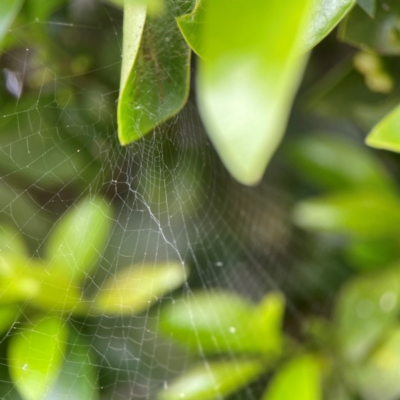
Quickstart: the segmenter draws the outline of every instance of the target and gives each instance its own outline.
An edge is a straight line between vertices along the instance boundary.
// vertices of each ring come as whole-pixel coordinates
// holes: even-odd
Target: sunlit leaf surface
[[[66,342],[68,332],[64,321],[57,318],[48,318],[28,327],[14,336],[10,339],[8,350],[8,359],[10,374],[15,385],[24,400],[39,400],[43,399],[56,379],[64,361]]]
[[[5,34],[6,34],[19,11],[23,3],[23,0],[2,0],[0,3],[0,49],[1,47],[1,42]]]
[[[225,396],[237,390],[241,387],[247,384],[259,375],[265,367],[259,362],[246,360],[234,362],[211,362],[206,365],[202,365],[194,368],[170,384],[167,389],[159,392],[158,400],[174,400],[182,398],[188,400],[211,400]]]
[[[378,0],[358,0],[358,5],[372,18],[374,18],[376,11],[376,1]]]

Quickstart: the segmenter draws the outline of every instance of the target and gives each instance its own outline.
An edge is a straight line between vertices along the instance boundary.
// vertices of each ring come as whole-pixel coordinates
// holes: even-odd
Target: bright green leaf
[[[361,7],[355,7],[343,22],[340,27],[339,34],[340,39],[363,50],[369,49],[379,54],[396,55],[400,55],[400,41],[398,20],[400,16],[400,3],[396,0],[377,0],[376,9],[376,14],[373,19],[368,15],[364,11]]]
[[[94,300],[93,311],[108,314],[137,314],[146,310],[164,295],[180,287],[186,281],[188,273],[187,269],[179,263],[169,263],[167,264],[162,264],[138,266],[124,269],[108,280],[101,287]]]
[[[258,182],[282,138],[291,106],[306,60],[298,56],[300,43],[310,12],[311,0],[274,2],[261,0],[252,1],[251,6],[245,1],[218,0],[208,2],[203,33],[206,59],[199,62],[197,96],[201,115],[210,137],[227,168],[238,181],[250,185]]]
[[[175,0],[165,0],[165,11],[159,16],[146,18],[146,8],[142,5],[129,2],[125,4],[124,19],[124,26],[123,55],[120,90],[120,97],[118,107],[118,132],[120,143],[126,145],[138,139],[160,124],[176,114],[185,105],[189,91],[190,65],[190,50],[180,33],[174,17],[185,12],[188,4],[183,2],[177,4]]]
[[[157,400],[174,400],[178,399],[193,400],[211,400],[224,397],[249,383],[262,373],[265,368],[260,362],[243,360],[235,362],[212,362],[193,368],[181,377],[171,383],[166,389],[159,392]]]
[[[376,17],[375,16],[376,8],[376,0],[357,0],[359,6],[372,18]]]
[[[400,152],[400,106],[395,109],[388,115],[376,125],[367,137],[366,142],[369,146],[377,148],[382,149],[390,150],[396,152]]]
[[[276,356],[281,352],[281,327],[284,302],[281,296],[277,294],[268,295],[258,307],[234,294],[226,292],[199,292],[192,297],[183,299],[169,306],[162,312],[160,322],[161,329],[186,346],[197,351],[200,346],[203,352],[209,353],[232,352],[266,353]]]
[[[0,48],[1,46],[1,42],[3,38],[8,31],[10,27],[18,13],[23,3],[23,0],[1,0],[0,5]]]
[[[304,355],[292,359],[280,369],[278,371],[271,381],[265,394],[262,398],[262,400],[287,400],[291,399],[302,400],[322,400],[321,377],[320,367],[317,360],[312,355]]]
[[[16,322],[20,313],[20,309],[18,306],[14,305],[7,305],[9,306],[4,306],[0,307],[0,334],[2,334],[11,327],[14,322]]]
[[[380,338],[382,334],[396,322],[397,316],[400,309],[400,268],[397,266],[391,269],[372,274],[360,276],[347,283],[341,290],[335,308],[335,314],[336,324],[338,331],[338,340],[342,352],[349,360],[357,361],[366,356]]]
[[[68,333],[65,322],[57,318],[48,318],[28,327],[11,338],[8,349],[8,359],[10,374],[13,381],[18,391],[25,400],[42,400],[56,379],[64,361],[67,335]]]
[[[54,269],[61,269],[73,279],[80,281],[94,268],[101,255],[108,236],[112,217],[111,206],[102,199],[98,198],[92,199],[88,198],[74,206],[62,217],[51,234],[46,250],[46,257]]]
[[[393,189],[393,185],[389,178],[387,173],[375,157],[361,144],[358,145],[354,142],[334,134],[312,134],[293,141],[287,149],[287,159],[295,168],[295,170],[317,187],[323,189],[336,190],[350,188],[362,188],[374,190],[387,190]]]
[[[293,220],[298,226],[311,231],[332,233],[335,234],[344,234],[355,237],[367,239],[375,239],[392,237],[400,235],[400,202],[397,197],[388,193],[375,191],[359,191],[353,192],[349,192],[337,193],[322,197],[309,199],[299,202],[294,209],[293,214]]]
[[[98,385],[98,370],[96,366],[96,361],[91,353],[91,346],[87,343],[75,331],[71,331],[68,340],[68,345],[66,352],[65,361],[60,371],[56,381],[44,399],[45,400],[95,400],[99,398]]]
[[[320,41],[328,35],[352,8],[356,2],[356,0],[316,0],[311,20],[308,25],[303,45],[306,50],[309,50],[316,46]]]

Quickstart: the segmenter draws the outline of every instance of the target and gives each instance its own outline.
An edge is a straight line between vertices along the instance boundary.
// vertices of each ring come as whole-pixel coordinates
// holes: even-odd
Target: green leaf
[[[303,45],[305,50],[309,50],[316,46],[319,42],[329,34],[345,16],[349,12],[356,2],[356,0],[316,0],[310,21],[307,28]]]
[[[243,386],[249,383],[262,373],[265,368],[260,362],[243,360],[235,362],[209,362],[205,365],[201,365],[190,370],[181,377],[174,381],[164,390],[159,392],[157,400],[174,400],[182,398],[186,400],[211,400],[224,397],[236,391]]]
[[[26,246],[21,236],[16,229],[12,228],[8,226],[0,226],[0,254],[7,252],[14,254],[24,255],[28,253]]]
[[[43,22],[48,20],[51,15],[56,9],[61,7],[67,0],[48,0],[44,1],[30,0],[25,0],[25,4],[24,8],[27,12],[30,18],[39,20]]]
[[[366,142],[369,146],[381,149],[384,149],[396,152],[400,152],[400,105],[378,123],[369,134],[367,137]]]
[[[359,6],[372,18],[376,17],[375,16],[376,10],[376,0],[357,0]]]
[[[342,352],[350,361],[357,361],[365,357],[377,342],[385,331],[391,327],[396,321],[400,308],[400,268],[397,264],[395,267],[388,270],[377,273],[359,276],[349,282],[341,289],[335,308],[335,318],[338,331],[338,341]]]
[[[9,306],[4,306],[0,307],[0,334],[2,334],[11,327],[14,322],[16,322],[19,316],[20,312],[20,308],[17,306],[11,305],[7,305]]]
[[[98,385],[98,370],[96,366],[96,361],[91,353],[91,346],[87,343],[74,331],[70,331],[68,339],[68,345],[66,352],[65,361],[60,371],[56,381],[44,399],[45,400],[96,400],[99,398]]]
[[[375,18],[370,18],[361,7],[355,7],[343,22],[340,27],[339,34],[339,38],[347,43],[358,47],[365,51],[367,49],[371,50],[379,54],[396,55],[400,55],[400,40],[398,20],[400,16],[400,3],[396,0],[377,0]]]
[[[55,381],[62,366],[65,355],[66,341],[68,332],[64,321],[57,318],[48,318],[28,327],[11,338],[8,349],[8,359],[10,374],[13,381],[18,391],[25,400],[40,400],[44,398],[51,386]]]
[[[361,394],[364,400],[391,400],[398,399],[400,395],[400,382],[399,378],[400,362],[400,329],[397,327],[386,335],[384,339],[377,347],[366,361],[355,370],[355,386]]]
[[[61,269],[66,275],[70,275],[70,278],[80,282],[93,269],[101,255],[108,236],[112,217],[111,206],[104,200],[100,198],[88,198],[77,205],[72,207],[59,221],[51,234],[49,241],[46,248],[46,257],[49,261],[53,269]]]
[[[175,303],[169,306],[161,313],[160,324],[161,329],[186,346],[196,351],[200,348],[207,353],[233,352],[266,353],[274,356],[280,354],[282,341],[281,326],[283,316],[284,300],[279,294],[270,294],[262,301],[258,307],[236,295],[226,292],[199,292],[191,297]]]
[[[304,33],[307,19],[310,13],[311,1],[285,1],[275,2],[256,0],[249,7],[246,1],[217,0],[208,2],[203,33],[205,60],[200,60],[199,64],[197,93],[200,113],[209,135],[226,167],[238,181],[250,185],[259,182],[267,165],[279,144],[283,135],[291,106],[306,60],[298,56],[300,40]]]
[[[358,145],[354,142],[334,134],[312,134],[292,141],[287,150],[287,159],[294,167],[296,171],[318,188],[329,190],[351,189],[362,188],[381,191],[382,190],[393,190],[393,185],[387,173],[375,157],[361,144]]]
[[[110,314],[138,314],[146,310],[164,295],[180,287],[186,281],[188,273],[187,269],[180,263],[169,263],[163,264],[138,266],[124,269],[108,280],[102,285],[95,298],[91,312]]]
[[[300,227],[311,231],[322,232],[337,234],[344,234],[358,238],[369,239],[376,239],[394,237],[399,235],[400,231],[400,216],[399,199],[395,196],[385,192],[369,191],[348,191],[350,192],[337,193],[322,197],[305,200],[298,203],[294,208],[292,217],[294,222]]]
[[[120,97],[118,107],[118,132],[120,143],[126,145],[140,138],[161,123],[175,115],[185,105],[189,91],[190,65],[190,50],[180,33],[174,17],[183,13],[187,7],[188,3],[171,0],[165,0],[165,11],[159,17],[146,17],[146,10],[144,6],[130,2],[126,3],[124,12],[123,55],[120,91]]]
[[[308,355],[303,355],[292,359],[280,369],[272,379],[266,392],[262,399],[263,400],[287,400],[291,399],[302,400],[322,400],[321,377],[320,367],[315,357]]]
[[[23,0],[2,0],[0,3],[0,49],[1,47],[1,42],[3,38],[8,31],[10,27],[18,13],[23,3]]]

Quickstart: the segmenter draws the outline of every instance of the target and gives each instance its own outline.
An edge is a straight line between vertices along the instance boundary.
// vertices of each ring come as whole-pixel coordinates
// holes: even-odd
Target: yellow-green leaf
[[[215,0],[207,3],[205,22],[203,32],[204,50],[207,60],[200,60],[197,83],[197,91],[200,113],[210,137],[227,168],[238,181],[250,185],[259,182],[267,165],[279,144],[284,133],[290,108],[305,64],[305,59],[298,56],[299,48],[311,10],[311,0],[273,2],[262,0],[244,1]]]
[[[243,386],[249,383],[262,373],[265,368],[259,361],[242,361],[233,362],[212,362],[195,367],[174,381],[165,389],[159,392],[157,400],[175,400],[179,399],[192,400],[211,400],[224,397],[236,391]]]
[[[64,361],[66,342],[68,332],[64,321],[57,318],[48,318],[26,328],[16,334],[10,339],[8,350],[8,359],[10,375],[14,384],[24,400],[42,400],[50,389],[56,379]]]
[[[23,3],[23,0],[1,0],[0,5],[0,49],[1,47],[1,42],[11,25],[18,13]]]

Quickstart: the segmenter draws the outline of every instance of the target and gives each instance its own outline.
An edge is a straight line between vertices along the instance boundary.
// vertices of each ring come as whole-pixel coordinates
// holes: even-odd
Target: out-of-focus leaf
[[[340,39],[363,50],[369,49],[374,51],[379,54],[396,55],[400,54],[400,41],[398,20],[400,16],[400,3],[396,0],[377,0],[376,9],[376,15],[373,19],[368,15],[359,7],[355,7],[342,23],[340,27],[339,34]]]
[[[8,226],[0,226],[0,254],[3,254],[4,252],[8,252],[21,255],[27,254],[27,249],[21,235],[14,229]]]
[[[101,255],[108,236],[112,217],[112,213],[111,206],[104,200],[100,198],[87,198],[65,214],[57,224],[54,230],[51,234],[46,250],[46,256],[54,269],[61,269],[72,278],[77,281],[81,281],[91,270],[95,265]]]
[[[186,400],[211,400],[224,397],[236,391],[253,380],[262,373],[265,368],[260,362],[243,360],[235,362],[212,362],[194,368],[170,384],[166,389],[159,392],[157,400],[174,400],[182,398]]]
[[[157,301],[165,294],[178,288],[186,281],[188,273],[187,269],[180,263],[169,263],[167,264],[162,264],[138,266],[120,271],[117,275],[110,278],[100,289],[95,298],[92,311],[108,314],[137,314],[146,310]]]
[[[400,329],[396,328],[395,330],[391,331],[373,352],[369,358],[363,364],[356,368],[355,379],[355,386],[361,394],[363,399],[368,400],[395,400],[399,398],[400,394],[400,382],[399,378],[400,362]]]
[[[177,2],[173,0],[164,0],[165,10],[159,17],[146,17],[146,8],[142,5],[130,2],[125,3],[124,20],[123,58],[121,75],[120,96],[118,107],[118,135],[121,144],[126,145],[140,138],[158,125],[176,114],[185,105],[189,91],[190,65],[190,50],[180,32],[174,17],[185,12],[190,2]]]
[[[98,387],[98,371],[95,365],[95,361],[91,352],[91,346],[82,339],[77,333],[70,331],[68,339],[68,345],[66,352],[65,361],[59,373],[57,380],[43,400],[95,400],[99,398]]]
[[[372,18],[376,17],[375,16],[376,8],[376,0],[357,0],[359,6]]]
[[[3,38],[7,32],[13,22],[19,11],[23,3],[23,0],[2,0],[0,3],[0,49],[1,47],[1,43]]]
[[[146,6],[148,11],[150,15],[156,15],[162,12],[163,10],[163,0],[106,0],[110,3],[120,8],[125,8],[130,5],[135,5]]]
[[[197,351],[200,346],[203,351],[209,353],[232,352],[267,353],[274,355],[280,354],[281,348],[281,323],[283,315],[283,308],[284,302],[281,296],[277,294],[268,295],[258,307],[231,293],[223,292],[199,292],[192,297],[176,302],[165,309],[161,314],[160,323],[161,329],[186,346]]]
[[[366,142],[369,146],[381,149],[392,150],[390,151],[400,152],[400,106],[395,109],[376,125],[367,137]]]
[[[381,191],[382,190],[392,189],[393,185],[383,167],[373,155],[361,144],[358,145],[352,141],[345,139],[333,134],[331,135],[314,134],[306,136],[292,142],[287,150],[287,159],[303,177],[319,188],[325,189],[336,190],[349,188],[362,188]]]
[[[287,400],[291,399],[302,400],[322,400],[321,377],[321,372],[317,361],[312,355],[303,355],[293,359],[281,368],[278,371],[271,381],[265,394],[262,398],[262,400]]]
[[[47,21],[51,14],[58,8],[63,4],[66,3],[66,0],[48,0],[44,1],[30,0],[25,0],[25,4],[24,8],[25,8],[28,15],[32,18],[36,19],[40,21]]]
[[[17,320],[20,313],[20,309],[18,306],[14,305],[7,305],[9,306],[4,306],[0,307],[0,334],[3,334],[6,330],[10,328],[15,321]]]
[[[8,359],[10,374],[13,381],[18,391],[25,400],[38,400],[43,399],[56,379],[61,368],[64,360],[67,336],[68,332],[64,321],[56,318],[47,318],[31,326],[11,338],[8,349]]]
[[[384,240],[370,241],[356,241],[346,246],[345,252],[345,256],[350,265],[362,271],[380,268],[391,264],[400,259],[400,248],[398,240],[394,240],[382,239]]]
[[[298,226],[311,231],[332,233],[335,234],[344,234],[360,238],[369,239],[387,238],[400,235],[400,202],[397,197],[389,193],[373,191],[352,191],[337,193],[323,197],[308,199],[300,202],[295,206],[292,217],[294,221]]]
[[[307,28],[303,45],[305,50],[309,50],[316,46],[321,40],[327,36],[352,8],[356,2],[356,0],[317,0],[315,3],[313,12]]]
[[[259,182],[267,165],[280,142],[286,125],[293,98],[302,74],[305,59],[298,56],[300,41],[306,27],[306,22],[310,15],[311,1],[275,2],[261,0],[253,1],[250,7],[245,0],[239,1],[220,0],[207,2],[207,9],[203,33],[205,60],[200,60],[197,78],[197,91],[200,113],[209,135],[228,170],[238,181],[250,185]]]
[[[335,314],[336,324],[338,331],[338,340],[342,352],[350,361],[358,361],[367,355],[380,338],[382,334],[396,322],[397,316],[400,309],[400,268],[397,264],[395,267],[383,272],[360,276],[354,279],[345,285],[340,292],[335,309]]]

